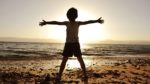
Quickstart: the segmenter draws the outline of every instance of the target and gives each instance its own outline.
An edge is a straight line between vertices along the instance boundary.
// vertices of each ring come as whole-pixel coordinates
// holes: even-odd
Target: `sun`
[[[94,43],[93,42],[95,43],[99,41],[101,41],[107,39],[106,32],[104,28],[103,24],[98,23],[94,23],[92,24],[84,25],[80,27],[79,31],[79,35],[80,39],[79,37],[81,43],[92,43],[90,42]],[[89,20],[94,20],[99,18],[100,17],[95,17],[95,15],[93,15],[86,11],[83,10],[81,11],[80,12],[78,20],[84,20],[82,21],[86,20],[84,21]]]
[[[79,37],[81,43],[89,43],[93,42],[96,43],[94,42],[105,40],[105,36],[101,25],[97,23],[98,24],[92,24],[80,27],[79,31],[79,35],[80,39]]]
[[[79,39],[80,43],[95,43],[99,41],[101,41],[107,39],[107,36],[105,32],[106,32],[104,28],[103,24],[95,23],[94,24],[90,24],[81,26],[79,28]],[[66,27],[64,26],[53,26],[53,29],[52,26],[49,26],[52,28],[49,28],[49,35],[46,35],[50,37],[48,38],[53,38],[58,40],[58,39],[63,42],[65,42],[66,32]],[[82,21],[91,20],[95,19],[94,20],[99,18],[100,17],[96,17],[88,12],[81,10],[78,15],[77,21]],[[63,17],[58,18],[58,20],[66,20],[66,17],[62,16]]]

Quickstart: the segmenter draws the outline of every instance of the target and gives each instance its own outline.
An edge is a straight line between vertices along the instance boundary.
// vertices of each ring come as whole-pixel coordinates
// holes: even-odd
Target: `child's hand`
[[[46,21],[45,20],[41,20],[43,21],[38,24],[41,26],[46,25]]]
[[[100,18],[102,18],[101,16],[97,21],[102,24],[103,22],[104,24],[104,20]]]

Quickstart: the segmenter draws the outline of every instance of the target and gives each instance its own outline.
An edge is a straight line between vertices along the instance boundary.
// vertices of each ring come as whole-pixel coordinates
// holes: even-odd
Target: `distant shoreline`
[[[27,43],[25,42],[34,43],[65,43],[65,38],[64,41],[61,41],[57,39],[42,38],[22,38],[8,37],[0,37],[0,42],[20,42]],[[129,41],[125,40],[124,41],[122,40],[106,40],[108,39],[100,41],[94,42],[87,42],[83,44],[141,44],[146,45],[144,44],[149,45],[150,45],[150,41],[148,40],[127,40]]]
[[[115,44],[113,45],[117,44],[118,46],[118,44],[125,45],[150,45],[150,43],[129,43],[121,42],[123,43],[119,42],[121,43],[117,42],[115,43],[114,41],[113,43],[107,42],[102,42],[98,43],[82,43],[85,44],[104,44],[105,46],[105,44],[109,45],[110,44]],[[55,44],[64,44],[66,42],[42,42],[38,41],[40,42],[36,41],[38,42],[34,41],[36,42],[30,41],[1,41],[0,39],[0,43],[42,43]]]

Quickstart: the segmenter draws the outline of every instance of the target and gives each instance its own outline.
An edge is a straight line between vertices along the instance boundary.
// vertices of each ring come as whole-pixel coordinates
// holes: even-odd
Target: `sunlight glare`
[[[99,41],[101,41],[107,39],[105,31],[103,24],[95,23],[93,24],[92,24],[80,26],[79,31],[79,39],[80,43],[91,43],[91,42],[95,43]],[[51,38],[58,39],[64,42],[65,42],[66,32],[66,27],[64,26],[48,26],[52,28],[49,28],[49,34],[48,32],[49,36],[48,34],[49,38]],[[84,21],[91,20],[95,20],[101,17],[96,17],[88,12],[81,10],[79,10],[79,12],[78,16],[77,21]],[[56,20],[60,21],[64,21],[68,19],[63,15],[63,16],[60,17]]]
[[[77,68],[81,68],[79,63],[76,57],[70,57],[73,58],[68,60],[66,66],[67,64],[67,68],[72,68],[70,69]],[[88,60],[84,59],[84,61],[87,67],[88,66],[91,64],[91,60]]]
[[[98,23],[93,23],[95,24],[84,25],[80,27],[79,31],[79,35],[80,39],[79,37],[81,43],[91,43],[92,42],[97,43],[95,42],[101,41],[106,39],[105,31],[102,25]],[[101,17],[96,17],[88,12],[82,10],[81,12],[80,10],[79,18],[78,19],[82,21],[91,20],[96,20]]]
[[[59,43],[64,42],[65,42],[66,33],[65,30],[66,32],[66,27],[64,26],[58,26],[55,25],[51,26],[47,26],[46,31],[47,29],[46,33],[46,37],[49,38],[59,41],[61,42]]]

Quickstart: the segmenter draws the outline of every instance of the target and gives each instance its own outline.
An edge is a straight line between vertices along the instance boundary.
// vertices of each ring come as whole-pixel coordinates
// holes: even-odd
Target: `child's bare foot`
[[[58,75],[55,80],[55,83],[53,84],[59,84],[61,80],[61,79]]]

